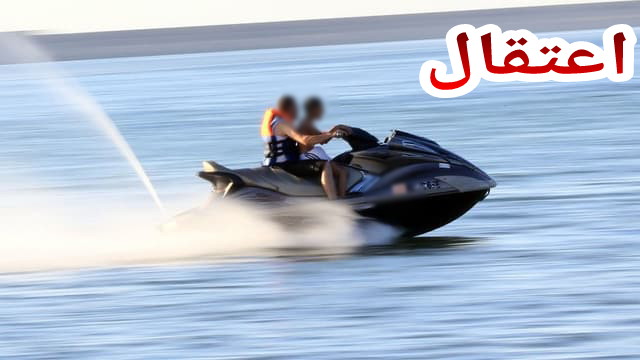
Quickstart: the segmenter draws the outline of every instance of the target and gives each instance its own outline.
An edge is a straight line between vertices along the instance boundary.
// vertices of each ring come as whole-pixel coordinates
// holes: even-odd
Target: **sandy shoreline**
[[[38,35],[32,37],[51,53],[55,60],[65,60],[175,54],[267,48],[274,48],[424,39],[442,38],[452,26],[463,23],[479,26],[492,22],[506,29],[525,28],[535,32],[560,31],[605,28],[614,24],[622,23],[640,27],[640,0],[627,2],[587,4],[454,12],[333,19],[233,25],[223,25],[183,28],[120,31],[76,34]],[[0,54],[0,63],[11,63],[16,61]]]

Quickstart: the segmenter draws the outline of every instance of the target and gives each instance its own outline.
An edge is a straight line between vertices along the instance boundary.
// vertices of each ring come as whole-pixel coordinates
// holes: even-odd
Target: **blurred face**
[[[308,110],[308,114],[309,118],[313,121],[317,121],[321,119],[323,117],[324,111],[323,107],[321,106],[314,106]]]
[[[297,117],[297,107],[298,106],[294,105],[292,106],[291,106],[282,110],[285,113],[292,119],[298,118]]]

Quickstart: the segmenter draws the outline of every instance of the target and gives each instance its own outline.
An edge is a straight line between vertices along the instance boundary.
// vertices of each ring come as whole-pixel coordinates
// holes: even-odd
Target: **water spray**
[[[30,69],[38,74],[41,79],[50,89],[78,111],[96,124],[100,129],[114,144],[123,157],[127,160],[144,185],[155,203],[166,218],[166,211],[152,183],[134,152],[109,116],[91,95],[59,66],[55,65],[53,59],[38,45],[26,36],[13,33],[0,34],[0,46],[8,55],[13,57],[16,62],[31,63]]]

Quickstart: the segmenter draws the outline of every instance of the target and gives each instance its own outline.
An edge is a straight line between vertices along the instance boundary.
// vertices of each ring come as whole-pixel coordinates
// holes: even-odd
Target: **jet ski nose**
[[[497,186],[497,182],[491,177],[482,170],[476,166],[470,163],[468,163],[468,165],[471,169],[475,171],[475,172],[486,184],[487,188],[493,188]]]

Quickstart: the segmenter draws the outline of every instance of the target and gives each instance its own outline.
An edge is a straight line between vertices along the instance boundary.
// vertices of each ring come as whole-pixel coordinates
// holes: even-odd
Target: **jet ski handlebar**
[[[364,150],[378,146],[380,143],[377,138],[366,131],[359,128],[351,127],[350,133],[339,131],[336,133],[336,137],[340,138],[346,141],[354,151]]]

